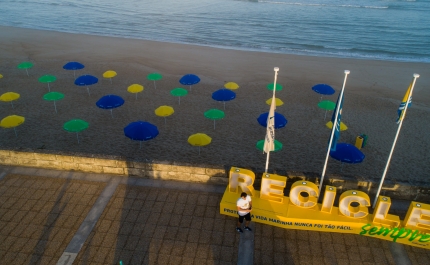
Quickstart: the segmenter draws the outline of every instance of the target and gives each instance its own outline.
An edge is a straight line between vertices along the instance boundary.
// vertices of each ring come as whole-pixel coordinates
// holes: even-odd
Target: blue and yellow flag
[[[339,109],[339,113],[337,119],[336,125],[332,141],[332,144],[330,148],[330,151],[336,151],[336,148],[337,142],[340,137],[340,129],[341,119],[343,100],[343,96],[341,102],[339,102],[339,101],[341,94],[342,93],[340,93],[337,100],[335,110],[337,110],[338,104],[340,104]],[[334,110],[331,121],[333,125],[335,124],[336,112]]]
[[[404,97],[400,105],[399,104],[398,113],[398,117],[396,123],[399,124],[402,119],[403,121],[404,115],[404,111],[406,106],[406,102],[407,102],[410,95],[412,85],[413,81],[412,81],[408,88]],[[412,97],[409,99],[409,103],[408,108],[411,104]]]

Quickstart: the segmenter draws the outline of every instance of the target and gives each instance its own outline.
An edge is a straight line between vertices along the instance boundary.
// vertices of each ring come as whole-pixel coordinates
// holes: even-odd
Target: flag
[[[267,153],[271,151],[274,151],[275,147],[274,143],[275,139],[275,112],[276,104],[275,95],[273,95],[268,117],[267,119],[267,123],[266,134],[263,149],[264,152]]]
[[[340,132],[341,116],[342,112],[343,96],[340,103],[339,102],[339,101],[341,94],[339,94],[336,104],[335,110],[337,110],[338,104],[340,105],[338,113],[338,116],[334,133],[331,148],[330,146],[330,151],[336,151],[336,148],[337,142],[340,137]],[[333,113],[331,121],[334,127],[336,115],[336,111]]]
[[[412,85],[412,81],[408,88],[402,101],[399,106],[398,111],[398,117],[396,123],[399,124],[400,122],[404,117],[404,111],[406,106],[406,102],[407,102],[410,95]],[[411,104],[412,96],[411,98],[410,96],[408,108]]]

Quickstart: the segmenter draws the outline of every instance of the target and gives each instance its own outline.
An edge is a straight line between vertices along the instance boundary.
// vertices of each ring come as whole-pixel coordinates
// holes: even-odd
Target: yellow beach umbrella
[[[198,146],[199,148],[199,156],[200,154],[200,148],[201,146],[205,146],[211,143],[212,138],[207,135],[203,133],[198,133],[191,135],[188,139],[188,143],[189,143],[194,146]]]
[[[284,104],[282,100],[278,98],[275,98],[275,102],[276,106],[282,106]],[[267,100],[266,103],[266,104],[271,105],[272,101],[272,98],[271,98]]]
[[[164,117],[165,121],[165,125],[166,123],[166,117],[172,115],[174,113],[174,109],[170,106],[164,106],[166,105],[158,107],[155,111],[155,113],[157,116]]]
[[[239,88],[239,85],[237,83],[233,82],[229,82],[225,84],[224,87],[228,89],[235,90]]]
[[[14,108],[12,101],[16,100],[20,98],[20,94],[13,92],[7,92],[3,94],[0,97],[0,101],[9,102],[11,102],[12,107]]]
[[[128,92],[136,94],[136,101],[137,99],[137,93],[139,93],[143,91],[144,90],[144,86],[137,84],[133,84],[131,85],[127,88],[127,90]]]
[[[340,131],[344,131],[348,129],[348,127],[342,122],[341,121],[340,130]],[[333,125],[334,124],[330,121],[326,123],[326,126],[331,129],[332,129]]]
[[[11,115],[2,119],[0,123],[0,127],[7,128],[14,128],[15,134],[17,138],[17,133],[15,127],[16,127],[22,124],[25,120],[25,118],[21,116],[15,115]]]
[[[106,71],[104,74],[103,72],[103,77],[105,78],[109,78],[112,84],[112,78],[116,76],[117,74],[116,72],[112,70],[110,70]]]

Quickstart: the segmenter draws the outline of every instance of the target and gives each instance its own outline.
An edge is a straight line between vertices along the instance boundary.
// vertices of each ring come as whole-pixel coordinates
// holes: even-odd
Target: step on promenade
[[[401,245],[387,241],[356,235],[282,229],[262,224],[252,223],[253,232],[236,233],[235,229],[236,219],[219,214],[219,203],[226,186],[184,182],[168,181],[104,174],[94,174],[33,168],[0,166],[0,259],[2,264],[117,264],[121,261],[125,264],[352,264],[430,264],[430,250]],[[396,203],[400,208],[394,210],[400,212],[407,210],[407,203]]]

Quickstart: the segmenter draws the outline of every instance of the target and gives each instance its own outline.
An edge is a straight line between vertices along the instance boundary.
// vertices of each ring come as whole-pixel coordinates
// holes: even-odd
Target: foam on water
[[[297,1],[279,0],[183,0],[179,1],[169,0],[160,1],[154,0],[139,1],[135,0],[95,0],[87,2],[75,0],[1,0],[2,17],[0,15],[0,25],[99,35],[193,44],[233,49],[324,56],[422,62],[430,62],[430,1],[352,0],[301,0]]]

